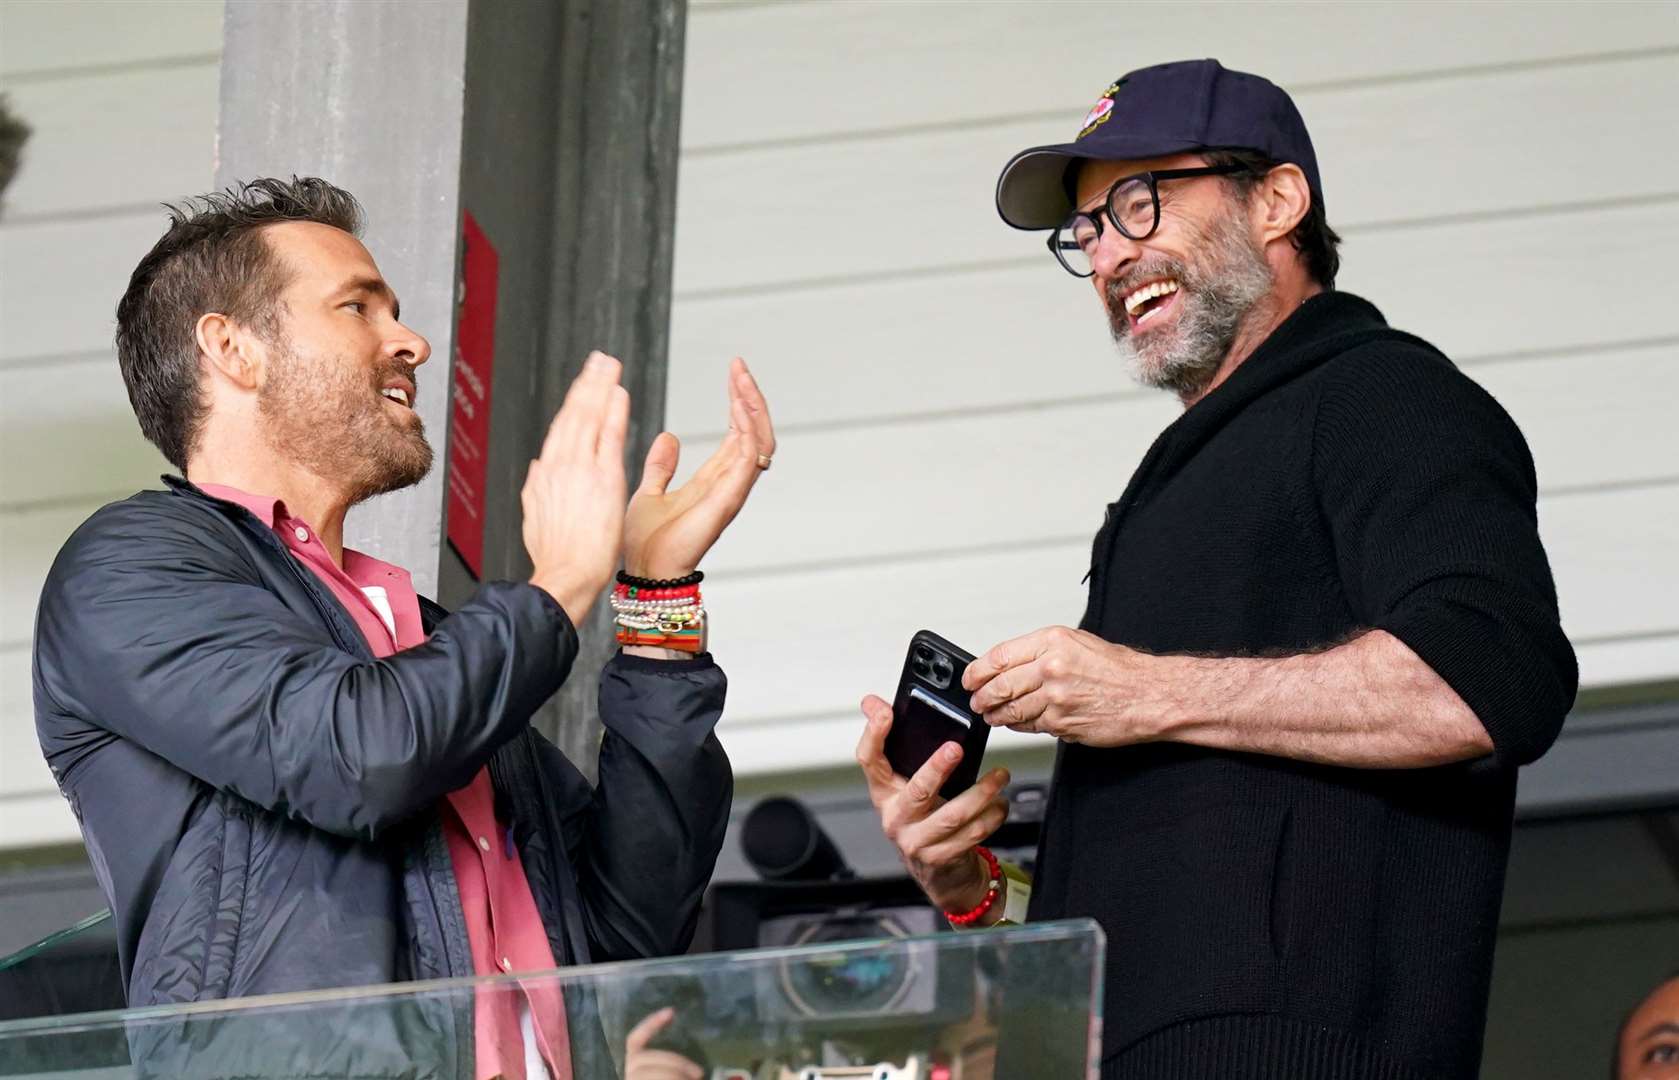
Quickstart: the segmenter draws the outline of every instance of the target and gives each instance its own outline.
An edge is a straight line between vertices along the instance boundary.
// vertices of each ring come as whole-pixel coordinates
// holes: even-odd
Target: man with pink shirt
[[[324,180],[260,180],[173,208],[169,230],[138,266],[118,309],[117,358],[142,430],[185,477],[101,509],[66,542],[43,588],[35,645],[34,698],[41,747],[77,817],[118,928],[120,960],[131,1006],[515,971],[677,953],[686,947],[724,832],[733,783],[715,734],[726,682],[705,648],[699,597],[673,646],[629,644],[601,671],[599,780],[595,789],[528,721],[564,680],[577,653],[576,628],[619,566],[640,579],[685,579],[740,509],[775,448],[765,400],[741,361],[730,370],[730,435],[689,482],[668,491],[679,449],[669,433],[656,439],[632,499],[621,463],[630,405],[615,358],[593,353],[569,391],[521,491],[531,580],[488,583],[453,615],[417,595],[405,570],[343,546],[344,514],[360,500],[418,482],[433,456],[412,404],[429,343],[402,323],[396,295],[360,242],[356,200]],[[193,1046],[190,1061],[164,1035],[135,1041],[137,1064],[179,1075],[275,1075],[388,1075],[571,1076],[574,1044],[598,1044],[599,1026],[535,981],[522,993],[479,993],[470,1011],[426,1005],[363,1016],[334,1040],[220,1039]]]

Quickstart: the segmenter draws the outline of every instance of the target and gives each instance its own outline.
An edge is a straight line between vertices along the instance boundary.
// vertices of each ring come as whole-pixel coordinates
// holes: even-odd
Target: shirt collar
[[[275,497],[249,493],[227,485],[202,483],[195,486],[210,497],[242,506],[270,528],[278,527],[289,515],[282,500]]]
[[[213,498],[241,506],[270,528],[280,531],[292,517],[282,500],[275,497],[250,493],[227,485],[203,483],[195,485],[202,493]],[[406,569],[345,546],[343,554],[343,572],[359,584],[385,584],[388,578],[411,588],[411,576]],[[309,523],[303,522],[312,532],[315,528]]]

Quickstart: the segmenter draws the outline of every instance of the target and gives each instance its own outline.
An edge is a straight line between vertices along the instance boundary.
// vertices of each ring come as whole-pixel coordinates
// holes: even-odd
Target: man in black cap
[[[1027,149],[1004,167],[996,202],[1007,224],[1045,232],[1061,269],[1092,280],[1120,351],[1142,382],[1176,393],[1186,411],[1157,438],[1096,536],[1081,629],[1050,627],[993,647],[963,680],[989,723],[1059,738],[1056,772],[1027,912],[1030,919],[1093,916],[1107,933],[1103,1077],[1472,1077],[1478,1065],[1518,768],[1549,748],[1573,700],[1578,675],[1535,524],[1536,476],[1522,435],[1496,402],[1425,341],[1389,328],[1371,303],[1333,289],[1338,257],[1311,142],[1292,100],[1272,83],[1204,60],[1139,69],[1110,85],[1070,143]],[[870,697],[859,755],[884,827],[931,898],[964,926],[1020,919],[1021,875],[997,871],[978,843],[1004,818],[1001,769],[946,804],[935,795],[961,754],[947,746],[912,779],[893,776],[881,753],[892,710]]]

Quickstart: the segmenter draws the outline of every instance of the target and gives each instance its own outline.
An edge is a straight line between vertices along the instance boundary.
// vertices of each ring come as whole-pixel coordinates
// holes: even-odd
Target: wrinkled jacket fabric
[[[130,1006],[472,975],[470,950],[438,804],[488,762],[500,812],[509,823],[556,961],[563,965],[654,956],[685,950],[724,832],[733,787],[728,761],[712,731],[723,706],[726,679],[709,658],[670,662],[618,656],[602,671],[599,706],[605,729],[596,788],[528,722],[564,680],[577,653],[577,632],[552,598],[528,584],[490,583],[452,615],[423,600],[426,644],[375,660],[347,611],[253,514],[171,477],[168,491],[143,493],[101,509],[70,537],[49,574],[38,609],[33,686],[38,733],[45,756],[81,824],[91,862],[113,910]],[[295,1074],[458,1075],[472,1062],[472,1016],[468,1007],[367,1010],[340,1046],[301,1047]],[[404,1064],[422,1049],[432,1065],[417,1071]]]

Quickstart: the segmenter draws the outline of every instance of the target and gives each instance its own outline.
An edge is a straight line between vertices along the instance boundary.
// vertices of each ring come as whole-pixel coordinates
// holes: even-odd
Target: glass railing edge
[[[527,972],[331,988],[83,1013],[0,1021],[0,1040],[28,1035],[89,1031],[132,1022],[283,1009],[342,1001],[412,996],[546,980],[580,983],[607,983],[616,978],[667,975],[706,965],[751,967],[768,966],[782,960],[877,950],[884,945],[899,946],[928,945],[953,951],[979,948],[1006,938],[1011,944],[1046,943],[1090,936],[1105,949],[1105,936],[1093,919],[1055,920],[1016,927],[834,942],[815,946],[764,948],[621,961]],[[1101,987],[1101,965],[1095,965],[1093,976],[1098,1004]]]
[[[107,908],[59,930],[12,953],[0,958],[0,971],[6,971],[57,947],[91,929],[108,921],[111,917],[111,911]]]

